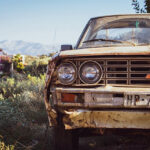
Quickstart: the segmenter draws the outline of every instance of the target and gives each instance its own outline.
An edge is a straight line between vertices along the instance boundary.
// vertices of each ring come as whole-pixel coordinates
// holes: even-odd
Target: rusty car
[[[55,149],[63,150],[77,148],[78,142],[78,138],[86,129],[86,133],[92,129],[98,130],[103,129],[150,129],[150,14],[126,14],[124,15],[116,15],[97,17],[90,19],[84,29],[75,47],[73,49],[71,45],[62,45],[60,52],[56,53],[49,62],[47,70],[46,80],[46,84],[44,92],[45,96],[45,104],[49,120],[49,125],[54,128]]]
[[[12,73],[12,61],[10,57],[11,56],[8,56],[0,47],[0,77],[7,75],[13,74]]]

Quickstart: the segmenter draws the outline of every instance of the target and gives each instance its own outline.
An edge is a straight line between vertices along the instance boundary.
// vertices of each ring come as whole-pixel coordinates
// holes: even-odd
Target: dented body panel
[[[140,45],[142,46],[134,45],[123,46],[113,46],[90,48],[79,49],[62,51],[53,57],[50,61],[47,69],[46,84],[44,92],[46,109],[47,110],[50,124],[50,126],[55,126],[64,125],[65,129],[88,128],[127,128],[146,129],[150,129],[150,85],[149,83],[150,79],[146,78],[150,73],[150,45]],[[104,80],[104,83],[86,84],[81,81],[80,72],[81,65],[89,61],[95,62],[102,66],[103,75],[101,80]],[[58,80],[58,67],[62,64],[68,62],[73,63],[76,68],[76,78],[75,83],[70,84],[66,85],[61,84]],[[129,15],[119,15],[115,16],[103,18],[103,21],[109,22],[109,20],[115,20],[119,18],[137,17],[141,18],[146,16],[150,19],[149,15]],[[108,66],[109,60],[113,62],[117,62],[115,65],[110,63]],[[108,83],[109,80],[117,82],[113,84]],[[127,83],[120,82],[116,83],[119,81],[127,81]],[[114,69],[107,70],[107,69],[112,67]],[[137,69],[141,66],[140,71]],[[79,46],[79,42],[77,45]],[[99,61],[103,60],[103,62]]]
[[[59,55],[55,55],[55,57],[54,57],[50,60],[48,65],[47,67],[46,78],[46,82],[44,92],[44,100],[46,108],[46,109],[48,116],[50,126],[54,126],[57,125],[57,119],[56,121],[57,117],[57,114],[53,107],[52,108],[52,103],[50,103],[50,89],[52,76],[54,72],[55,66],[56,68],[56,63],[59,57]]]
[[[100,111],[89,111],[73,112],[68,114],[64,116],[63,120],[66,129],[85,128],[124,128],[149,129],[150,127],[150,111],[125,111],[127,110],[121,111],[113,110],[109,110],[105,111],[104,110]]]

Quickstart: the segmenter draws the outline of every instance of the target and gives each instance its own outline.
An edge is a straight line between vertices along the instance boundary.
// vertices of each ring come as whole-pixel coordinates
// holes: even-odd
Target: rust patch
[[[150,55],[150,46],[123,46],[125,47],[121,46],[123,47],[108,47],[92,48],[83,49],[73,50],[63,51],[60,53],[60,57],[74,57],[85,56],[83,57],[88,56],[92,56],[109,55]]]
[[[145,129],[149,129],[150,127],[150,113],[149,111],[143,112],[145,111],[125,111],[121,110],[123,111],[89,111],[73,112],[68,114],[64,116],[63,120],[66,129],[85,128],[130,128]]]
[[[56,65],[56,63],[58,60],[59,55],[57,55],[57,56],[53,58],[53,59],[49,61],[49,63],[47,67],[46,78],[46,82],[44,92],[44,98],[47,114],[48,112],[48,117],[50,125],[51,126],[56,126],[57,124],[57,119],[56,121],[57,117],[57,114],[55,110],[54,108],[53,110],[53,108],[50,102],[49,103],[50,99],[50,89],[52,76],[54,72]]]

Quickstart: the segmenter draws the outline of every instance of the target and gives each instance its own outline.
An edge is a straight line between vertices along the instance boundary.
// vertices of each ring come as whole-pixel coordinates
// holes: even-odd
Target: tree
[[[132,0],[132,4],[134,9],[135,9],[136,13],[150,13],[150,0],[144,0],[144,5],[142,8],[140,5],[139,0]]]
[[[150,0],[145,0],[145,6],[144,6],[148,14],[149,12],[150,14]]]

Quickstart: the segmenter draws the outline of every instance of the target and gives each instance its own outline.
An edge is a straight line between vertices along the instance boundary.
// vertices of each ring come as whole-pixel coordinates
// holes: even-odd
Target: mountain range
[[[39,43],[30,42],[26,42],[21,40],[16,41],[2,40],[4,41],[0,41],[0,48],[2,48],[6,53],[10,55],[15,54],[31,55],[34,56],[38,55],[47,54],[53,53],[59,50],[60,48],[60,46],[58,45],[46,45]]]

